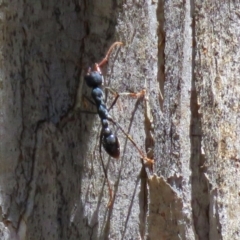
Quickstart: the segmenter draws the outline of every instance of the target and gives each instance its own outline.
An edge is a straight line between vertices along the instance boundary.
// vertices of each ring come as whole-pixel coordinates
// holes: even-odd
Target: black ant
[[[100,135],[100,142],[99,146],[100,150],[100,157],[102,166],[104,173],[108,186],[110,198],[109,200],[108,207],[112,205],[113,196],[111,187],[107,176],[107,172],[104,165],[101,152],[101,143],[106,151],[112,158],[118,159],[120,155],[120,146],[118,138],[112,131],[109,127],[109,122],[111,122],[119,128],[123,133],[133,144],[140,154],[142,159],[152,168],[154,161],[146,157],[139,147],[138,147],[129,134],[127,134],[124,130],[118,123],[114,121],[112,117],[110,116],[109,111],[113,106],[116,102],[120,94],[118,94],[109,109],[107,109],[104,98],[104,94],[101,88],[103,80],[103,76],[100,67],[107,63],[109,58],[110,54],[115,46],[124,44],[121,42],[116,42],[111,45],[105,57],[100,63],[95,63],[93,71],[90,67],[86,76],[85,75],[85,80],[88,86],[93,89],[91,95],[94,101],[97,108],[97,112],[101,120],[102,127]],[[142,92],[136,93],[128,93],[130,96],[139,98],[145,96],[145,90],[140,91]]]

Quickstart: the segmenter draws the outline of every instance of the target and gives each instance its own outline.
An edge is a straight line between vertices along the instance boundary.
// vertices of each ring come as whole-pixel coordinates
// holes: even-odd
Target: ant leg
[[[87,102],[91,103],[92,105],[96,106],[96,105],[88,96],[84,95],[82,99],[84,99],[82,100],[84,108],[83,109],[77,108],[76,111],[77,112],[91,114],[99,114],[96,112],[94,112],[86,110],[84,109],[88,109],[89,104]],[[86,98],[87,101],[85,101]]]
[[[91,103],[92,105],[96,106],[96,104],[92,101],[93,100],[88,97],[89,96],[83,95],[84,98],[88,100],[87,101]]]
[[[129,96],[133,98],[137,98],[140,99],[144,97],[145,97],[146,93],[146,89],[144,89],[136,93],[132,92],[126,92],[118,93],[116,92],[112,89],[108,87],[105,87],[105,89],[109,90],[112,94],[116,96],[117,98],[121,96]]]
[[[115,96],[115,97],[114,101],[113,101],[108,109],[108,111],[110,111],[116,103],[120,95],[116,92],[110,88],[108,87],[104,88],[108,90]]]
[[[153,172],[153,168],[154,160],[151,159],[146,156],[143,152],[137,145],[130,135],[123,129],[119,123],[115,121],[110,117],[108,120],[110,121],[119,128],[122,132],[131,142],[137,150],[139,153],[145,165],[148,166]],[[145,97],[146,93],[146,90],[144,89],[141,91],[137,93],[115,93],[112,89],[108,89],[114,94],[117,94],[117,96],[111,105],[109,109],[111,109],[114,105],[119,97],[123,95],[128,96],[139,99],[144,98],[147,102],[147,98]]]
[[[146,93],[146,90],[144,89],[139,92],[135,93],[126,93],[128,92],[124,93],[120,93],[117,95],[122,96],[129,96],[133,98],[139,98],[137,99],[145,97]]]
[[[108,111],[115,105],[117,101],[120,96],[129,96],[133,98],[137,98],[139,99],[144,98],[146,94],[146,90],[144,88],[142,91],[135,93],[118,93],[113,90],[113,89],[106,87],[105,89],[109,90],[115,97],[115,98],[111,105],[108,109]]]
[[[154,160],[151,159],[147,157],[137,145],[130,135],[126,132],[125,131],[121,126],[120,124],[115,121],[111,118],[107,119],[110,121],[119,128],[122,132],[131,142],[137,150],[139,153],[146,166],[148,166],[152,171],[153,169]]]
[[[111,105],[108,109],[109,112],[116,103],[119,97],[119,95],[117,95]]]
[[[103,135],[103,130],[102,128],[100,135],[99,149],[100,159],[101,163],[105,178],[107,182],[109,194],[109,201],[107,205],[108,208],[112,207],[113,201],[113,193],[110,182],[107,175],[107,171],[104,165],[102,156],[101,147],[102,143],[101,143]]]

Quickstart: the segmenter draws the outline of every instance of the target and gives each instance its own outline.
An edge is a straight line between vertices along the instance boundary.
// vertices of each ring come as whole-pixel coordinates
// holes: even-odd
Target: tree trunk
[[[147,239],[151,240],[180,239],[240,239],[239,223],[239,167],[240,155],[238,134],[240,130],[239,119],[240,86],[239,76],[239,16],[240,6],[238,2],[202,1],[158,1],[154,0],[96,1],[66,1],[60,0],[56,2],[39,1],[3,1],[1,5],[1,34],[0,123],[0,204],[1,208],[0,233],[1,239],[74,239]],[[91,89],[85,84],[84,77],[88,68],[103,59],[110,45],[116,41],[124,42],[123,46],[114,48],[107,65],[102,68],[106,86],[120,93],[146,91],[145,97],[136,99],[122,95],[109,113],[136,142],[137,149],[128,137],[114,123],[109,126],[118,135],[122,153],[118,160],[112,158],[102,149],[102,157],[114,195],[112,207],[108,207],[109,193],[101,163],[99,150],[101,123],[97,114],[90,114],[97,109],[86,99],[91,98]],[[141,160],[145,156],[155,161],[153,171]],[[107,107],[115,99],[110,91],[106,91]],[[139,154],[138,148],[144,153]]]

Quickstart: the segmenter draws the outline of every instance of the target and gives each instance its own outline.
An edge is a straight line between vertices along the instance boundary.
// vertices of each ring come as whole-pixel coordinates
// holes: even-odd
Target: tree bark
[[[0,126],[0,204],[1,208],[0,229],[0,239],[152,239],[240,239],[238,214],[239,210],[239,137],[239,70],[239,3],[230,1],[163,1],[159,0],[89,1],[60,1],[55,2],[41,1],[3,1],[1,5],[1,29]],[[88,68],[101,60],[114,40],[124,42],[124,46],[114,48],[107,65],[102,69],[106,85],[119,93],[146,90],[145,98],[136,99],[121,96],[110,112],[114,120],[119,123],[145,155],[155,161],[153,171],[145,165],[138,150],[116,125],[110,123],[110,127],[118,136],[121,147],[121,157],[117,160],[112,158],[102,149],[102,156],[114,194],[113,206],[108,209],[109,194],[100,160],[99,143],[101,124],[98,116],[88,112],[96,112],[95,106],[88,102],[86,96],[91,96],[91,90],[83,80]],[[107,107],[114,100],[114,96],[106,90]]]

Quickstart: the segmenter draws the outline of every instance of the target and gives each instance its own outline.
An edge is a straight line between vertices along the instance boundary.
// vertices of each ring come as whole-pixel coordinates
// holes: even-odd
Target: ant
[[[152,168],[154,161],[146,157],[146,156],[142,151],[136,144],[129,134],[125,132],[123,128],[110,116],[109,111],[114,105],[119,97],[119,93],[109,108],[108,109],[105,103],[104,94],[101,88],[103,80],[103,76],[100,68],[107,63],[110,55],[114,47],[118,45],[123,45],[123,42],[116,42],[112,44],[107,53],[100,63],[95,63],[94,69],[88,68],[88,72],[84,78],[88,87],[92,88],[92,92],[91,95],[95,103],[97,110],[97,112],[101,120],[102,127],[100,135],[100,139],[99,148],[101,163],[108,186],[109,194],[110,198],[109,200],[108,207],[111,207],[113,202],[113,192],[110,183],[108,179],[107,172],[104,165],[101,152],[101,143],[106,151],[112,158],[118,159],[120,155],[120,144],[118,138],[112,131],[109,127],[109,122],[113,123],[116,126],[121,130],[126,137],[130,140],[141,156],[142,160]],[[138,98],[144,98],[146,91],[142,90],[141,92],[137,93],[127,93],[127,95]]]

